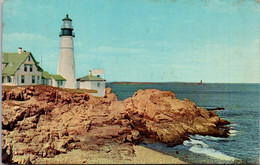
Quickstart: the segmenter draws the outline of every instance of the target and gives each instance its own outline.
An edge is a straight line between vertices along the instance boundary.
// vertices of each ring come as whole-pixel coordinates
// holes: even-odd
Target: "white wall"
[[[99,75],[101,79],[102,77],[104,80],[104,69],[92,69],[91,71],[92,75],[96,76]]]
[[[79,89],[91,89],[91,81],[78,81],[79,87]]]
[[[79,82],[78,80],[79,85],[79,89],[89,89],[96,90],[99,92],[97,93],[90,93],[95,96],[102,97],[105,95],[105,81],[85,81]],[[98,88],[98,83],[100,84]]]
[[[52,79],[42,79],[42,84],[47,85],[52,85]]]
[[[2,81],[2,85],[6,85],[13,86],[15,85],[14,80],[14,76],[9,76],[11,78],[11,82],[9,83],[7,79],[8,76],[3,76],[2,75],[2,80],[4,77],[4,80]]]
[[[75,65],[74,54],[73,41],[73,37],[71,36],[61,36],[60,49],[60,53],[58,66],[57,73],[58,74],[65,78],[66,80],[65,88],[70,88],[74,89],[77,88],[75,72]]]
[[[98,93],[94,93],[93,95],[95,96],[102,97],[105,95],[105,81],[91,81],[91,89],[98,90]],[[99,83],[99,88],[97,84]]]
[[[51,85],[57,87],[59,87],[58,86],[58,82],[52,78],[51,81],[52,81]],[[62,85],[60,87],[59,85],[60,88],[64,88],[66,81],[63,81]]]
[[[14,76],[10,76],[12,77],[12,83],[7,83],[7,79],[5,78],[6,83],[2,84],[5,85],[18,85],[16,86],[25,85],[34,85],[41,84],[42,80],[41,81],[42,76],[42,72],[37,71],[37,68],[32,58],[33,57],[30,57],[30,61],[28,60],[29,58],[29,56],[28,56],[24,63],[20,66],[18,70],[16,71]],[[21,75],[24,75],[24,83],[21,83]],[[24,64],[28,64],[27,66],[27,70],[25,73],[24,68]],[[32,83],[32,78],[33,74],[35,77],[35,83]],[[28,65],[32,65],[32,72],[30,72],[30,66]]]
[[[6,64],[2,64],[2,71],[4,69]]]

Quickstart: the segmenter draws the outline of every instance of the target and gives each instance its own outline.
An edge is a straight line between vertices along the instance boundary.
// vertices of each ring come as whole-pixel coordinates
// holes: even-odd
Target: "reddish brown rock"
[[[118,101],[117,96],[113,94],[111,88],[107,88],[104,98],[98,98],[86,93],[67,92],[62,89],[48,86],[36,86],[34,87],[25,87],[2,91],[3,108],[2,113],[2,121],[3,129],[2,140],[4,138],[2,151],[5,153],[5,161],[13,163],[17,162],[24,163],[28,160],[28,155],[34,158],[29,161],[33,163],[37,159],[44,157],[53,157],[58,154],[65,153],[73,149],[101,151],[107,153],[112,157],[126,155],[133,155],[133,149],[132,145],[141,142],[144,137],[154,139],[172,145],[180,144],[191,135],[196,134],[218,136],[227,136],[227,130],[224,126],[229,122],[220,118],[213,112],[202,109],[198,107],[191,101],[187,99],[179,101],[171,91],[160,91],[155,89],[139,90],[132,97],[122,101]]]
[[[139,90],[135,92],[132,98],[129,98],[123,101],[126,107],[128,112],[130,113],[131,119],[136,130],[140,131],[144,135],[149,138],[153,138],[171,145],[175,145],[183,142],[183,140],[187,139],[190,134],[195,135],[193,134],[208,135],[226,137],[229,129],[221,128],[220,126],[230,123],[226,121],[221,119],[213,112],[209,112],[203,109],[197,107],[195,103],[185,98],[184,101],[176,99],[175,95],[171,92],[167,91],[161,91],[154,89],[148,89],[146,90]]]

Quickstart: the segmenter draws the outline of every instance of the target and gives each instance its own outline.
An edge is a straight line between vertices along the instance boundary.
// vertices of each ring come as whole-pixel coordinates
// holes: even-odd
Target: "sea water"
[[[177,99],[182,99],[187,98],[196,103],[197,106],[205,108],[211,108],[222,107],[226,109],[222,111],[215,111],[220,117],[231,122],[229,126],[231,130],[229,138],[220,138],[216,137],[195,135],[181,145],[173,147],[167,147],[167,145],[159,143],[151,143],[145,142],[141,144],[149,148],[171,155],[189,163],[217,163],[215,164],[248,163],[259,164],[259,90],[260,84],[210,84],[210,83],[201,85],[193,83],[165,83],[143,84],[112,84],[108,83],[107,86],[111,87],[113,92],[118,95],[119,100],[123,100],[126,98],[131,97],[138,89],[157,89],[175,92]]]

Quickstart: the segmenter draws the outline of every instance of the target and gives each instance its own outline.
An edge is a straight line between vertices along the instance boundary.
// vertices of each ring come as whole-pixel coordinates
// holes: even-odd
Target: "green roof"
[[[92,75],[88,75],[86,76],[85,76],[81,78],[77,79],[77,81],[105,81],[105,80],[99,77]]]
[[[5,67],[2,71],[2,74],[5,75],[11,75],[11,76],[15,74],[15,73],[22,64],[30,54],[35,63],[38,70],[39,71],[43,71],[43,69],[39,66],[34,58],[31,53],[32,52],[22,52],[21,54],[15,53],[3,53],[2,63],[7,65]]]
[[[60,75],[55,74],[51,74],[51,76],[54,80],[59,81],[66,81],[66,79]]]
[[[44,79],[51,79],[51,76],[48,71],[43,71],[42,76]]]

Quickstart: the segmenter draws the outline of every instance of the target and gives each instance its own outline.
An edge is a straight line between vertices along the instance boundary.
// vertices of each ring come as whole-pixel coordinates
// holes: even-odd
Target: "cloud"
[[[159,40],[137,40],[133,41],[130,41],[128,44],[132,46],[137,47],[141,46],[153,48],[156,47],[156,48],[158,47],[173,48],[171,47],[181,46],[181,43],[171,41]]]
[[[3,5],[3,16],[6,17],[10,18],[11,17],[17,17],[21,18],[25,20],[30,18],[28,14],[29,14],[33,13],[37,11],[38,13],[42,15],[46,15],[46,10],[48,10],[48,12],[54,12],[56,11],[55,7],[51,5],[48,3],[41,3],[41,1],[33,1],[15,0],[5,0],[5,2]],[[29,12],[24,12],[24,10],[26,10]],[[38,12],[41,11],[43,12]]]
[[[16,32],[8,34],[4,33],[3,36],[3,50],[6,51],[14,51],[14,49],[16,49],[21,46],[22,47],[29,49],[31,49],[27,51],[40,51],[44,52],[48,50],[50,50],[50,48],[54,48],[59,46],[59,42],[55,40],[51,39],[39,34],[35,34],[19,32]]]
[[[23,33],[17,32],[16,32],[8,34],[4,33],[3,36],[3,48],[4,52],[17,52],[18,47],[22,47],[25,50],[32,53],[38,62],[39,61],[41,66],[45,69],[51,73],[56,73],[56,68],[58,63],[59,51],[59,41],[58,41],[51,39],[39,34]]]
[[[21,41],[25,41],[26,43],[26,41],[41,42],[52,44],[55,42],[56,44],[56,41],[48,38],[42,35],[29,33],[19,32],[13,32],[15,33],[5,34],[4,32],[3,37],[3,38],[5,42]]]
[[[110,47],[103,46],[99,47],[91,49],[91,50],[95,52],[108,53],[114,53],[119,54],[117,53],[126,54],[134,54],[141,53],[145,51],[144,49],[133,48],[129,48],[115,47]]]

